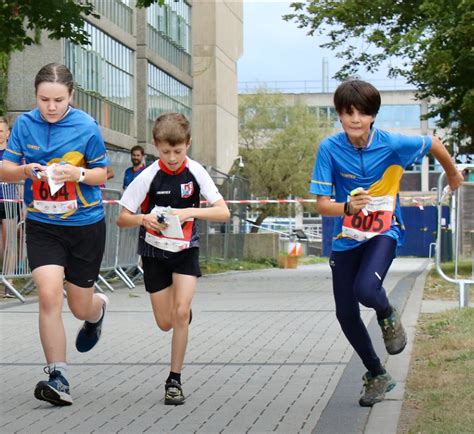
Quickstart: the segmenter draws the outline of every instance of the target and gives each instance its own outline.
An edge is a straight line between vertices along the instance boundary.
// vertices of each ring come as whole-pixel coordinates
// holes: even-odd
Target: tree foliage
[[[239,174],[247,178],[250,184],[250,190],[254,196],[261,198],[285,199],[290,195],[294,197],[307,197],[310,177],[318,145],[322,138],[328,134],[328,124],[319,122],[315,115],[302,105],[288,106],[281,94],[271,94],[262,89],[251,95],[241,95],[239,103],[239,131],[240,155],[244,158],[245,166],[237,169]],[[255,224],[259,225],[267,216],[278,213],[276,205],[263,205],[256,210],[259,215]],[[283,215],[287,214],[286,207]]]
[[[337,57],[345,59],[346,63],[335,76],[340,79],[356,74],[362,66],[369,72],[377,70],[381,63],[394,57],[402,59],[402,65],[389,68],[389,77],[400,75],[416,86],[418,98],[431,98],[434,104],[428,116],[439,118],[438,126],[451,130],[451,139],[459,142],[464,139],[464,151],[472,150],[474,132],[474,2],[470,0],[406,0],[402,1],[384,0],[313,0],[306,2],[295,2],[291,4],[295,12],[284,16],[286,21],[295,20],[300,28],[308,28],[308,35],[323,34],[329,36],[329,42],[320,45],[337,51]],[[362,42],[364,46],[356,46],[354,41]]]
[[[68,38],[73,42],[81,45],[87,43],[89,37],[83,28],[84,16],[93,15],[99,17],[93,11],[93,4],[88,1],[77,2],[73,0],[22,0],[18,1],[4,0],[0,5],[0,25],[2,30],[0,34],[0,50],[6,54],[18,50],[22,51],[25,47],[39,42],[39,31],[44,30],[48,31],[49,37],[53,39]]]
[[[57,39],[65,38],[79,45],[84,45],[88,43],[90,37],[84,29],[84,23],[85,17],[90,16],[100,19],[100,15],[94,12],[94,4],[88,0],[2,0],[0,4],[0,53],[10,53],[17,50],[21,51],[27,46],[38,43],[40,31],[44,30],[48,32],[48,38]],[[164,4],[164,0],[136,0],[136,7],[147,7],[154,3]]]

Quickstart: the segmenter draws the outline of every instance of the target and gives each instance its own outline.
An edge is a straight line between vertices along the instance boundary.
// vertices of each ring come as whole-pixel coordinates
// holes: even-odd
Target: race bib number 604
[[[44,213],[51,214],[63,214],[77,208],[77,199],[75,187],[75,182],[67,182],[53,195],[50,194],[50,189],[48,183],[44,181],[33,181],[33,198],[34,208]]]

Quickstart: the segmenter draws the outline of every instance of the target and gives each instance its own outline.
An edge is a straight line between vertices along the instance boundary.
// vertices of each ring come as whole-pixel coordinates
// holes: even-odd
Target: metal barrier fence
[[[25,234],[25,224],[24,217],[26,212],[25,205],[23,201],[23,185],[14,183],[1,183],[6,218],[2,222],[5,238],[3,241],[3,261],[1,277],[1,281],[8,291],[22,301],[24,301],[23,295],[13,284],[13,279],[20,278],[30,279],[30,281],[23,288],[26,292],[30,287],[31,283],[31,273],[29,269],[26,251]]]
[[[444,246],[442,243],[443,238],[442,233],[443,220],[442,215],[442,207],[449,192],[445,186],[446,175],[443,171],[438,180],[438,221],[435,259],[436,269],[440,276],[446,280],[459,286],[459,307],[467,307],[469,303],[469,285],[474,285],[474,225],[472,221],[473,212],[472,212],[474,201],[473,202],[474,183],[470,182],[465,182],[459,189],[454,192],[449,200],[451,214],[452,230],[454,236],[452,250],[454,254],[454,276],[449,276],[442,270],[441,263],[441,259]],[[460,278],[458,274],[459,263],[461,256],[465,256],[470,253],[472,261],[472,279],[466,279]],[[474,165],[464,165],[459,168],[474,171]],[[471,219],[470,223],[467,218],[462,218],[463,210]],[[444,242],[451,242],[445,239]]]
[[[6,219],[2,222],[6,227],[3,252],[3,265],[0,280],[9,292],[24,302],[24,297],[33,287],[26,251],[25,223],[26,209],[23,199],[23,183],[0,183],[3,194],[3,202],[5,207]],[[99,276],[95,286],[98,291],[103,292],[101,285],[105,286],[110,292],[113,288],[106,279],[112,275],[118,276],[130,289],[135,287],[134,282],[142,273],[137,252],[138,234],[140,228],[119,228],[115,223],[119,210],[117,202],[121,195],[120,190],[102,189],[103,193],[106,224],[106,245]],[[15,287],[14,279],[25,280],[20,288]],[[135,272],[135,277],[130,277],[130,272]]]

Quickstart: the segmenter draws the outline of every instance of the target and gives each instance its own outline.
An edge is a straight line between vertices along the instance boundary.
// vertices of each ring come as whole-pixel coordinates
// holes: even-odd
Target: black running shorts
[[[142,256],[142,260],[144,275],[145,288],[147,292],[152,293],[157,292],[171,286],[173,273],[188,275],[199,277],[202,275],[199,264],[199,247],[194,247],[174,253],[160,250],[161,255],[158,257],[152,257]]]
[[[80,287],[89,288],[93,286],[98,276],[105,246],[105,219],[93,224],[81,226],[67,226],[44,223],[26,219],[26,240],[29,265],[31,270],[46,265],[58,265],[63,266],[66,280],[71,283]]]

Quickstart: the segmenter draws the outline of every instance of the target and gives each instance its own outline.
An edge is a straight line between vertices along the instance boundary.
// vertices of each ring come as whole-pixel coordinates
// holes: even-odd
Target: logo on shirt
[[[167,191],[156,191],[156,195],[166,195],[171,193],[171,191],[169,190],[165,190]]]
[[[27,144],[27,148],[35,150],[39,150],[41,148],[37,145],[29,144]]]
[[[356,177],[355,175],[348,173],[341,172],[340,175],[345,178],[355,179]]]
[[[187,198],[191,196],[193,194],[194,190],[193,182],[191,180],[190,182],[185,184],[181,184],[181,197],[183,198]]]

